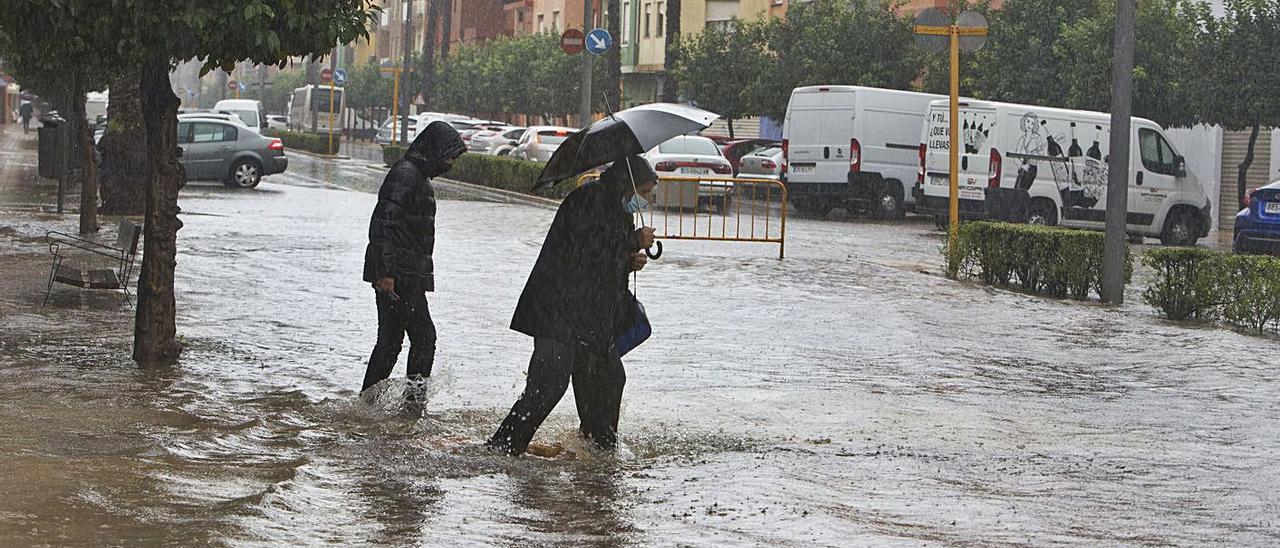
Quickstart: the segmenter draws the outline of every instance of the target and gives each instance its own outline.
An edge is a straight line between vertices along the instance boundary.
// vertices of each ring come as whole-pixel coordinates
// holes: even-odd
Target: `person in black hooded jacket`
[[[644,267],[647,260],[643,250],[653,245],[653,228],[635,229],[633,213],[644,208],[656,185],[656,175],[644,158],[633,156],[616,162],[597,180],[575,189],[560,205],[516,308],[510,328],[534,338],[534,350],[530,362],[525,389],[496,433],[488,440],[488,446],[515,456],[525,452],[536,430],[560,400],[572,381],[583,436],[600,449],[614,449],[625,373],[616,345],[618,337],[632,326],[636,318],[636,299],[627,289],[627,275]]]
[[[373,285],[378,314],[377,342],[369,360],[361,392],[386,379],[397,361],[406,331],[410,339],[407,373],[409,385],[406,391],[406,403],[420,412],[426,378],[431,375],[436,343],[436,331],[428,309],[425,293],[434,290],[433,254],[435,242],[436,199],[429,179],[446,173],[466,148],[457,131],[447,123],[438,121],[430,124],[412,143],[403,158],[392,166],[379,191],[379,197],[370,220],[369,240],[364,259],[363,279]]]

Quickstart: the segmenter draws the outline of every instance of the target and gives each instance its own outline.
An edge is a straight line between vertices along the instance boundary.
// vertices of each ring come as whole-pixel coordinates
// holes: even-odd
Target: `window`
[[[1154,130],[1143,128],[1139,130],[1139,144],[1141,157],[1144,168],[1154,173],[1169,175],[1176,175],[1179,160],[1178,156],[1164,138]]]
[[[199,143],[218,142],[235,141],[237,138],[237,132],[235,128],[226,125],[211,123],[196,123],[192,125],[192,143]]]
[[[631,29],[631,15],[630,2],[623,2],[622,6],[621,31],[621,45],[627,45],[630,41],[632,32]]]
[[[560,11],[557,10],[552,12],[552,16],[551,20],[553,30],[557,30],[561,28],[560,21]]]
[[[705,156],[721,156],[719,150],[711,139],[699,137],[677,137],[659,145],[659,153],[666,154],[698,155]]]
[[[651,10],[652,4],[648,3],[644,3],[643,33],[643,37],[647,38],[651,37],[651,21],[652,17]]]
[[[656,35],[660,37],[664,36],[665,30],[665,3],[660,1],[657,5],[657,22]]]
[[[538,14],[537,19],[537,30],[539,33],[547,31],[545,24],[545,14]]]
[[[191,128],[191,123],[179,123],[177,126],[177,144],[187,144],[191,142],[191,136],[190,132]]]

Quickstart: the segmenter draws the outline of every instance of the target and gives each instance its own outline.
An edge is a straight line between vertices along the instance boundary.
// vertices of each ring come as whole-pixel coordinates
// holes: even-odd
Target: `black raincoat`
[[[636,300],[627,289],[627,276],[631,272],[629,255],[639,250],[634,233],[636,229],[632,215],[626,212],[623,201],[625,191],[632,187],[623,162],[619,161],[602,175],[600,180],[588,183],[573,191],[561,204],[515,310],[511,329],[538,338],[548,338],[604,358],[615,352],[616,338],[630,328],[636,317]],[[636,181],[653,180],[655,175],[645,160],[632,156],[630,164]]]
[[[369,230],[369,243],[365,252],[363,280],[372,283],[383,277],[395,278],[397,292],[434,291],[434,273],[432,255],[434,250],[436,202],[430,179],[443,173],[440,163],[445,160],[458,157],[467,149],[453,126],[443,122],[433,122],[415,139],[402,159],[392,166],[380,189],[378,202],[372,214]]]

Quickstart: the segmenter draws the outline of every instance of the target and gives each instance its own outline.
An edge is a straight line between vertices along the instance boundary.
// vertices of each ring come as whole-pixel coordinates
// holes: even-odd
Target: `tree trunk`
[[[139,282],[133,354],[134,360],[143,365],[165,365],[175,363],[182,349],[176,338],[175,316],[174,273],[176,265],[176,235],[183,223],[176,217],[180,211],[176,201],[184,176],[175,154],[178,99],[172,91],[168,75],[169,61],[164,57],[157,57],[143,64],[140,88],[141,105],[146,131],[148,165],[143,257]]]
[[[77,160],[81,193],[79,217],[79,231],[81,235],[99,232],[98,211],[98,188],[96,172],[95,150],[91,130],[87,118],[85,99],[86,95],[79,80],[76,76],[71,108],[70,127],[73,132],[72,138],[78,142],[73,149],[81,155]]]
[[[735,135],[733,122],[733,118],[726,118],[727,125],[729,136],[731,140],[735,139]]]
[[[442,10],[440,14],[443,37],[439,50],[441,60],[449,57],[453,35],[453,0],[437,0]]]
[[[435,47],[437,35],[437,27],[439,23],[442,0],[428,0],[427,9],[425,16],[426,33],[424,47],[420,93],[430,109],[434,104],[431,97],[435,73]]]
[[[146,129],[143,122],[139,93],[139,78],[134,74],[116,79],[111,86],[111,100],[108,106],[109,126],[99,145],[102,153],[101,168],[98,181],[102,197],[101,213],[119,215],[142,215],[145,211],[147,164]]]
[[[661,98],[663,102],[676,102],[679,96],[677,83],[673,72],[678,56],[678,44],[681,32],[681,0],[668,0],[666,16],[664,69],[663,76],[663,92]]]
[[[1239,208],[1243,209],[1247,207],[1245,203],[1247,186],[1247,173],[1254,159],[1255,147],[1260,129],[1260,124],[1256,121],[1252,126],[1245,159],[1239,164],[1238,169],[1237,187]]]
[[[614,38],[615,45],[609,49],[606,55],[606,81],[601,84],[606,100],[606,107],[615,112],[622,109],[621,102],[621,23],[620,0],[608,0],[606,26],[608,31]]]

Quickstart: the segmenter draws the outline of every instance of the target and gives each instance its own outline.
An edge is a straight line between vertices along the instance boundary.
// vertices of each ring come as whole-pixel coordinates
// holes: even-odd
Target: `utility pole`
[[[1108,163],[1108,178],[1103,273],[1101,296],[1104,302],[1118,305],[1123,303],[1127,252],[1126,232],[1131,131],[1131,113],[1133,69],[1136,44],[1135,30],[1136,8],[1135,0],[1116,0],[1116,24],[1114,34],[1114,48],[1113,85],[1111,107],[1110,157]]]
[[[413,43],[412,21],[413,11],[413,0],[404,0],[403,3],[405,15],[402,30],[403,53],[402,58],[401,76],[407,78],[409,74],[412,55]],[[409,116],[409,96],[412,94],[407,92],[400,95],[399,100],[399,107],[400,119]],[[397,117],[392,124],[398,124],[401,143],[407,144],[408,139],[407,124]]]
[[[583,52],[581,93],[581,105],[579,113],[582,127],[587,127],[592,121],[592,79],[593,55]],[[593,8],[593,0],[584,0],[583,31],[585,37],[593,28],[594,19]]]

